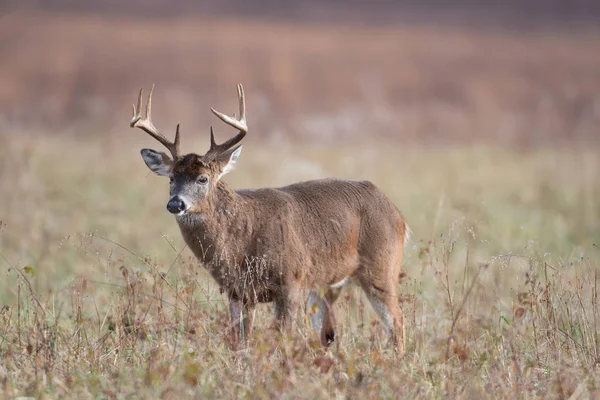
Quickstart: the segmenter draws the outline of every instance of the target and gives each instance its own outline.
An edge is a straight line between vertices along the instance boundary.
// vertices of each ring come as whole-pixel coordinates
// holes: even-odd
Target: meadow
[[[390,196],[406,216],[414,233],[403,261],[407,275],[400,286],[407,323],[407,355],[400,359],[386,344],[383,329],[358,288],[348,287],[336,307],[337,342],[328,350],[320,349],[303,313],[292,336],[282,338],[268,330],[272,306],[259,306],[252,340],[246,349],[233,350],[227,333],[228,317],[223,295],[185,247],[175,223],[166,211],[167,181],[148,173],[137,151],[143,141],[136,132],[123,140],[91,139],[74,147],[68,140],[38,137],[6,141],[1,179],[2,251],[4,278],[2,282],[1,375],[4,395],[63,396],[82,398],[178,397],[263,398],[385,397],[536,398],[591,398],[598,395],[598,292],[600,157],[588,148],[518,151],[481,146],[434,149],[400,144],[338,146],[334,154],[326,146],[294,145],[267,147],[247,143],[238,168],[227,179],[235,187],[257,187],[326,176],[373,180]],[[200,151],[207,145],[205,140],[188,144]]]
[[[0,397],[69,398],[309,398],[564,398],[583,399],[600,397],[600,287],[600,153],[597,141],[598,112],[598,54],[589,51],[599,35],[588,33],[558,35],[482,33],[416,27],[343,30],[316,26],[242,25],[227,21],[199,27],[189,20],[155,22],[156,32],[145,21],[114,18],[107,24],[90,17],[54,19],[20,16],[0,26],[14,41],[4,43],[4,54],[16,54],[0,66],[0,266]],[[143,133],[128,128],[129,110],[139,85],[151,83],[155,74],[167,93],[157,90],[153,118],[167,136],[169,123],[182,119],[184,151],[201,153],[208,148],[209,104],[225,112],[234,109],[234,83],[244,82],[248,96],[249,133],[236,170],[223,178],[235,188],[279,186],[302,180],[333,176],[351,179],[368,179],[380,187],[402,211],[413,232],[403,262],[406,275],[399,285],[406,322],[407,352],[401,359],[387,344],[383,328],[358,287],[346,287],[335,307],[336,342],[328,349],[321,348],[302,311],[290,336],[271,332],[272,305],[259,306],[250,343],[238,350],[231,343],[226,299],[185,246],[175,221],[167,211],[168,181],[149,172],[138,154],[141,147],[159,147]],[[202,63],[198,42],[210,44],[201,30],[223,32],[216,57],[215,63]],[[180,63],[165,72],[168,59],[141,65],[134,58],[162,52],[173,42],[180,43],[171,53]],[[241,58],[238,45],[259,53],[245,69],[233,67]],[[92,68],[109,49],[116,64],[108,68]],[[36,22],[28,33],[18,30],[20,18]],[[98,38],[79,60],[74,49]],[[154,36],[138,50],[126,53],[148,33]],[[226,136],[225,129],[217,125],[218,141]],[[325,71],[311,80],[311,71]],[[78,25],[79,35],[68,35]]]

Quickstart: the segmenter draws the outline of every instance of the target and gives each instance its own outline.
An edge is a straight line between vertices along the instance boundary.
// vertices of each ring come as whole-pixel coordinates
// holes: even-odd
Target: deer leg
[[[401,355],[405,351],[404,326],[404,318],[403,313],[398,304],[398,296],[395,282],[390,282],[386,285],[381,287],[366,283],[361,282],[361,285],[370,303],[383,323],[390,341]]]
[[[296,315],[299,307],[300,291],[298,288],[293,287],[285,289],[274,301],[274,315],[275,319],[274,323],[275,327],[282,331],[285,330],[291,330],[293,323],[293,319]]]
[[[341,286],[340,288],[329,288],[325,296],[324,302],[328,310],[323,321],[323,329],[321,335],[321,341],[324,346],[330,345],[335,339],[334,325],[335,319],[333,311],[333,305],[338,298],[342,290]]]
[[[307,309],[312,329],[319,335],[321,343],[324,347],[328,346],[334,341],[335,335],[333,324],[333,305],[339,296],[342,288],[329,288],[322,298],[315,290],[310,290],[307,296]]]
[[[238,300],[230,300],[229,306],[231,317],[233,338],[235,343],[247,342],[251,331],[254,317],[253,306],[245,304]]]
[[[251,335],[254,319],[255,314],[254,311],[254,307],[250,305],[246,305],[244,309],[244,314],[241,326],[242,340],[248,342]]]
[[[321,337],[323,329],[323,324],[325,316],[328,312],[328,309],[324,299],[314,290],[308,292],[306,299],[306,307],[312,329]]]

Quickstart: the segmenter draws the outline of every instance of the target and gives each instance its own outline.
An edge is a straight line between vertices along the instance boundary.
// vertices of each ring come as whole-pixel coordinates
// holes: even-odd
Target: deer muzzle
[[[189,205],[184,198],[178,195],[173,195],[170,199],[166,206],[168,211],[173,214],[177,215],[181,215],[185,213],[189,209]]]

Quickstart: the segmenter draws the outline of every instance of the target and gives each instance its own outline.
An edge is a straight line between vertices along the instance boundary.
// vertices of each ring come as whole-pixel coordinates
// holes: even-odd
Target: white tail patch
[[[404,225],[405,229],[404,238],[404,245],[405,247],[410,240],[412,235],[412,232],[405,220]]]

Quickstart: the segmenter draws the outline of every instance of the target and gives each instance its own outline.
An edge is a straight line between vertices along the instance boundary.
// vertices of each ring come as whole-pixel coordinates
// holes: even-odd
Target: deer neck
[[[219,181],[206,200],[205,212],[186,215],[177,218],[178,223],[184,239],[190,248],[201,261],[205,263],[210,262],[216,256],[223,257],[227,253],[227,258],[238,259],[237,252],[245,247],[245,243],[249,240],[252,229],[251,218],[251,209],[247,201],[224,182]]]
[[[247,205],[240,195],[225,182],[219,181],[214,189],[208,199],[208,216],[204,220],[205,224],[216,223],[215,227],[221,230],[232,224],[237,224],[240,218],[244,218],[246,214]]]

